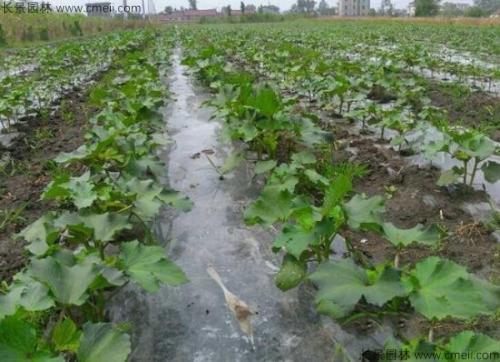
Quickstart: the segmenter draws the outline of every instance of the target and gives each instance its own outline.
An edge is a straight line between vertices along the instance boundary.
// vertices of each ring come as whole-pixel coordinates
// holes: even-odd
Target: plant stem
[[[102,242],[98,242],[100,243],[97,243],[97,247],[98,247],[101,260],[104,260],[105,259],[105,255],[104,250],[105,246]]]
[[[464,185],[467,185],[467,181],[468,165],[468,161],[463,161],[464,165],[464,176],[463,181]]]
[[[400,254],[401,250],[398,246],[394,259],[394,266],[395,268],[399,268],[400,264]]]
[[[469,185],[470,186],[472,187],[477,171],[478,166],[479,162],[479,159],[477,157],[474,159],[474,163],[472,172]]]
[[[137,212],[132,211],[130,215],[136,217],[141,224],[143,228],[147,238],[148,244],[152,244],[154,240],[153,234],[152,233],[150,229],[146,223],[141,217],[141,216],[136,213]]]

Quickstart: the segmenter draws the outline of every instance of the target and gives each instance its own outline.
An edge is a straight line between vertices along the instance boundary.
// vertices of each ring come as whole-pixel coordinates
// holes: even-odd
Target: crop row
[[[123,54],[139,47],[150,39],[152,33],[131,31],[105,35],[82,42],[70,42],[54,47],[36,48],[32,55],[37,61],[31,64],[26,64],[27,56],[16,57],[14,64],[10,67],[18,67],[19,72],[7,69],[5,74],[0,74],[0,127],[5,130],[12,124],[27,116],[50,112],[49,107],[65,94],[79,88],[87,82],[92,80],[98,73],[105,70]]]
[[[237,158],[256,159],[255,174],[266,176],[266,184],[257,200],[245,210],[245,221],[251,225],[258,224],[266,226],[280,223],[282,228],[273,245],[273,251],[286,253],[275,283],[280,289],[287,290],[298,286],[305,280],[311,280],[318,289],[315,300],[318,311],[343,322],[360,313],[404,314],[416,312],[426,318],[431,326],[428,335],[401,343],[394,340],[387,341],[387,349],[397,346],[406,350],[413,356],[418,351],[469,352],[497,352],[500,343],[483,334],[466,331],[445,340],[434,340],[434,328],[443,320],[451,318],[465,322],[482,315],[493,317],[499,306],[500,288],[470,273],[462,266],[448,259],[431,256],[412,264],[401,264],[400,253],[415,245],[437,248],[448,233],[438,224],[402,229],[384,219],[384,196],[366,197],[353,191],[353,183],[364,175],[361,165],[347,163],[336,165],[331,163],[332,156],[338,151],[336,143],[328,132],[319,127],[320,116],[302,110],[301,103],[308,101],[320,110],[328,110],[340,117],[345,117],[380,128],[395,131],[391,144],[401,151],[422,145],[422,138],[411,144],[407,133],[418,128],[425,132],[431,125],[443,138],[425,143],[426,152],[433,154],[444,152],[463,162],[463,166],[444,172],[439,181],[441,185],[456,182],[461,176],[463,183],[472,184],[480,164],[498,151],[496,144],[480,131],[455,127],[447,123],[445,112],[428,104],[418,77],[400,77],[402,71],[393,64],[373,64],[336,58],[326,42],[319,42],[320,35],[312,35],[312,40],[292,32],[273,31],[272,36],[252,33],[253,29],[231,31],[204,28],[200,30],[183,30],[185,62],[215,93],[212,105],[224,123],[223,133],[228,139],[245,143],[248,147]],[[374,265],[355,249],[349,239],[344,239],[349,258],[332,257],[332,243],[348,231],[374,231],[396,248],[394,259]],[[385,107],[368,96],[377,88],[398,96],[392,107]],[[482,164],[485,177],[491,182],[499,181],[498,164],[491,160]]]
[[[500,55],[500,46],[498,41],[499,29],[495,26],[476,26],[453,24],[441,24],[431,25],[413,24],[406,22],[366,21],[362,23],[349,21],[337,22],[326,21],[309,25],[311,29],[324,31],[328,35],[333,33],[334,37],[342,39],[346,38],[359,40],[359,43],[368,46],[377,44],[383,46],[398,44],[404,44],[408,46],[425,47],[436,50],[443,46],[455,52],[462,54],[473,54],[485,61],[497,62]],[[291,24],[288,30],[296,31],[297,27]]]
[[[364,129],[367,124],[381,128],[380,137],[384,138],[386,130],[390,130],[397,135],[391,138],[392,145],[397,147],[401,151],[404,147],[409,152],[423,152],[431,158],[440,153],[447,153],[459,166],[444,172],[440,186],[457,182],[459,178],[465,183],[470,185],[474,183],[478,167],[482,166],[486,180],[490,183],[494,183],[500,179],[500,166],[490,158],[499,153],[497,145],[480,130],[464,128],[450,123],[445,112],[441,109],[432,105],[428,96],[428,82],[417,75],[407,72],[407,64],[399,64],[396,58],[389,58],[379,62],[370,62],[366,58],[352,59],[337,56],[329,41],[320,41],[325,38],[314,33],[308,38],[300,34],[296,40],[288,32],[283,38],[263,36],[256,34],[253,42],[245,41],[249,34],[242,31],[240,43],[229,37],[219,37],[215,51],[220,51],[236,64],[242,63],[248,66],[250,72],[256,71],[260,76],[275,82],[288,94],[305,98],[311,102],[315,102],[319,109],[329,111],[361,123]]]
[[[26,250],[32,256],[26,268],[15,275],[11,284],[5,287],[0,299],[0,359],[7,361],[35,360],[40,361],[125,361],[131,350],[130,338],[125,325],[113,325],[106,321],[106,300],[115,292],[132,282],[149,292],[154,292],[163,284],[178,285],[187,281],[184,273],[166,257],[164,248],[155,245],[156,241],[151,229],[152,222],[161,208],[166,205],[185,210],[191,207],[190,201],[173,190],[164,187],[160,181],[166,169],[157,156],[157,150],[168,143],[163,130],[164,122],[159,110],[169,95],[161,79],[168,69],[173,40],[173,33],[167,32],[160,36],[147,30],[133,36],[132,45],[144,40],[139,51],[122,44],[125,49],[113,70],[91,92],[90,99],[100,110],[90,121],[91,128],[86,136],[86,143],[73,152],[60,154],[54,161],[58,166],[58,171],[44,191],[42,199],[52,200],[53,209],[19,233],[18,239],[26,241]]]

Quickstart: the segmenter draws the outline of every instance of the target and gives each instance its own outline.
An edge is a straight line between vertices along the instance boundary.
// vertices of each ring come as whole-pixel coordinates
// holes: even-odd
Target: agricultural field
[[[428,22],[303,20],[269,24],[194,24],[119,31],[22,49],[8,49],[0,61],[0,276],[0,361],[426,361],[500,361],[500,26]]]

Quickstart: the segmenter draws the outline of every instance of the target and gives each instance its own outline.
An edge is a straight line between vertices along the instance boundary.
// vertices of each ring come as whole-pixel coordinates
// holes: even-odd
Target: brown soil
[[[430,87],[429,97],[431,98],[432,105],[440,107],[447,110],[451,122],[473,128],[482,128],[496,141],[500,141],[500,99],[488,93],[479,91],[473,92],[464,92],[464,94],[456,94],[452,87],[444,85],[440,83],[432,83]]]
[[[427,226],[435,224],[446,230],[448,235],[437,249],[416,246],[405,249],[400,258],[400,265],[412,265],[428,256],[437,255],[451,260],[484,278],[491,280],[498,271],[498,243],[489,230],[482,224],[474,221],[472,217],[462,209],[462,203],[486,201],[487,194],[462,188],[441,188],[436,185],[440,171],[430,167],[421,168],[410,164],[397,152],[387,148],[384,144],[356,131],[353,125],[332,114],[321,119],[320,125],[324,130],[332,132],[336,141],[347,142],[349,146],[359,149],[354,161],[368,166],[369,173],[355,183],[355,190],[370,196],[386,194],[384,221],[392,223],[401,228],[411,228],[419,223]],[[456,97],[439,83],[431,83],[429,95],[434,105],[446,109],[449,113],[450,121],[459,124],[486,129],[494,140],[500,140],[500,101],[485,92],[472,92],[465,97]],[[408,308],[407,312],[396,316],[374,318],[364,317],[346,325],[346,329],[362,334],[369,334],[382,322],[389,323],[404,340],[426,335],[430,326],[426,320]],[[347,231],[342,235],[349,238],[362,257],[370,263],[376,264],[393,260],[396,250],[390,243],[374,232],[359,232]],[[480,318],[471,325],[456,320],[442,321],[435,329],[435,338],[449,336],[465,329],[471,329],[489,334],[495,339],[499,332],[495,322],[487,318]],[[324,117],[324,112],[314,103],[309,102],[307,98],[301,98],[299,107]],[[391,99],[380,89],[375,89],[370,94],[371,98],[384,102]],[[396,186],[396,192],[388,196],[386,190],[386,186]],[[340,158],[339,162],[344,162],[349,156]],[[485,124],[485,120],[491,121]]]
[[[25,134],[25,136],[17,140],[15,145],[8,150],[0,150],[2,156],[9,155],[11,161],[4,173],[0,177],[0,211],[22,209],[20,217],[7,223],[5,227],[0,230],[0,278],[7,281],[24,266],[26,259],[22,241],[13,239],[15,234],[44,214],[50,207],[49,203],[39,200],[46,185],[50,182],[53,168],[50,161],[60,153],[72,151],[84,142],[83,137],[89,114],[93,111],[86,105],[86,92],[84,93],[74,93],[65,98],[65,110],[71,110],[71,113],[63,112],[59,110],[49,119],[36,118],[30,119],[25,123],[16,125],[15,129]]]
[[[371,196],[386,194],[384,221],[393,223],[400,228],[411,228],[419,223],[428,226],[435,224],[448,231],[448,236],[438,249],[416,246],[404,249],[400,261],[401,265],[412,265],[428,256],[435,255],[452,260],[484,278],[491,278],[498,242],[484,226],[474,221],[471,216],[462,210],[461,203],[484,201],[486,196],[483,192],[459,189],[447,189],[436,186],[440,171],[430,167],[420,168],[414,165],[410,165],[396,152],[372,139],[349,133],[342,129],[335,132],[338,140],[340,136],[359,152],[353,161],[368,165],[368,174],[361,179],[355,182],[355,191]],[[354,248],[372,265],[394,260],[395,248],[378,234],[371,232],[362,232],[344,231],[343,236],[350,239]],[[388,321],[402,335],[408,338],[426,334],[430,325],[422,318],[409,310],[406,317],[387,317]],[[469,326],[457,321],[448,321],[440,324],[436,329],[436,337],[448,335],[452,332],[463,330]],[[378,325],[369,318],[362,318],[346,327],[360,333],[369,333]],[[487,319],[477,321],[473,329],[492,334],[495,323]],[[390,195],[385,189],[389,186],[394,186],[397,190]]]

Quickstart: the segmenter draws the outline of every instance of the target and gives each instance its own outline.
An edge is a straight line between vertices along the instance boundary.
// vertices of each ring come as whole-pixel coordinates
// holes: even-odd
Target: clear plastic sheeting
[[[170,77],[167,81],[174,98],[166,112],[169,132],[175,143],[166,155],[170,185],[190,197],[195,204],[191,212],[175,216],[166,211],[158,223],[158,233],[166,246],[168,254],[186,273],[191,283],[176,288],[164,287],[156,295],[148,295],[131,285],[115,296],[110,313],[114,321],[130,321],[134,326],[132,331],[135,349],[131,361],[327,361],[359,361],[364,350],[379,348],[390,332],[382,328],[370,337],[356,336],[347,333],[332,321],[317,314],[311,301],[314,290],[307,284],[297,289],[284,293],[274,286],[274,277],[281,259],[271,252],[273,236],[270,232],[255,227],[249,228],[244,225],[242,213],[244,207],[258,195],[258,187],[252,180],[253,174],[244,163],[222,181],[208,158],[216,165],[222,165],[229,151],[218,139],[219,122],[210,120],[211,110],[202,105],[209,97],[195,86],[185,67],[180,64],[181,55],[176,51]],[[255,314],[252,318],[254,343],[244,334],[227,305],[222,290],[206,271],[210,264],[216,269],[226,287],[245,302]]]

